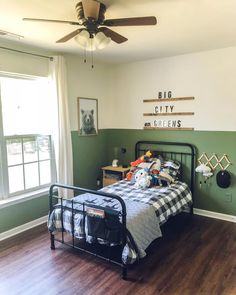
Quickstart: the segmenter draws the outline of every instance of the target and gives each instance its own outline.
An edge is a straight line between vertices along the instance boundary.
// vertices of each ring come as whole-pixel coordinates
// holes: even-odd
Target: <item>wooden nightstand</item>
[[[116,167],[108,166],[104,166],[106,167],[102,167],[103,173],[103,187],[117,182],[125,178],[127,173],[129,172],[130,168],[131,167],[124,168],[120,166]]]

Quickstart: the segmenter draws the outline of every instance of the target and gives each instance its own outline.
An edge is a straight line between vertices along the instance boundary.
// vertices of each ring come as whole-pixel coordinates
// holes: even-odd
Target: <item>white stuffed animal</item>
[[[136,171],[135,178],[135,188],[137,189],[142,188],[140,189],[148,188],[150,186],[152,177],[150,176],[149,176],[148,172],[144,169],[142,169],[137,172]]]

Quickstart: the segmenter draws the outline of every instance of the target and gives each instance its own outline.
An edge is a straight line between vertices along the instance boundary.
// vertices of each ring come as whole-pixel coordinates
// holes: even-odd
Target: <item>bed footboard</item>
[[[97,207],[83,201],[80,202],[80,195],[81,197],[86,193],[95,195],[99,198],[106,198],[115,199],[120,205],[121,209],[117,210],[113,210],[118,220],[119,224],[119,233],[120,241],[117,243],[120,244],[122,249],[124,248],[127,242],[126,214],[126,207],[125,203],[122,198],[116,195],[98,191],[91,190],[73,186],[58,184],[53,184],[50,188],[49,193],[49,197],[50,217],[56,207],[60,209],[61,235],[61,239],[56,238],[50,230],[50,239],[51,249],[54,250],[55,248],[55,241],[64,244],[68,246],[93,255],[120,266],[122,269],[122,278],[125,279],[127,278],[127,266],[123,262],[121,256],[119,261],[116,260],[101,254],[97,252],[96,244],[92,251],[84,248],[76,244],[75,229],[75,222],[74,218],[77,213],[81,214],[83,219],[81,224],[83,228],[82,231],[84,234],[83,241],[87,244],[86,237],[86,231],[88,231],[88,228],[86,228],[86,220],[91,212],[87,211],[89,207],[93,212],[92,213],[100,215],[99,219],[106,218],[103,212],[107,213],[107,208],[103,207],[95,208]],[[68,209],[71,213],[71,241],[69,242],[64,238],[65,229],[64,227],[63,212]],[[69,190],[74,192],[76,196],[76,200],[70,199],[66,199],[62,197],[58,197],[55,192],[60,188]],[[111,247],[110,241],[107,247]],[[121,253],[122,256],[122,250]]]

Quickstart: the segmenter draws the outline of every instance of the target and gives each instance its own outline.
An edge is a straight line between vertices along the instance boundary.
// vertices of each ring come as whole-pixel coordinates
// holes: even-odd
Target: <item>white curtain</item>
[[[50,61],[50,72],[53,86],[53,90],[55,97],[56,95],[58,110],[58,133],[55,145],[55,149],[57,170],[57,180],[60,184],[73,185],[73,168],[72,149],[71,134],[69,118],[68,103],[67,81],[66,66],[65,62],[64,57],[60,56],[54,56],[52,61]],[[59,195],[68,198],[72,196],[72,192],[70,191],[59,189]]]

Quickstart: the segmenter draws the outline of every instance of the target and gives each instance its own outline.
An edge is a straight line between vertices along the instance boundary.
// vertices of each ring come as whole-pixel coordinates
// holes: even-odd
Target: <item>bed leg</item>
[[[127,279],[127,268],[124,264],[122,267],[122,279],[125,280]]]
[[[54,235],[52,234],[50,234],[51,248],[51,250],[55,250],[55,244]]]
[[[195,214],[193,212],[193,205],[191,205],[190,212],[191,215]]]

